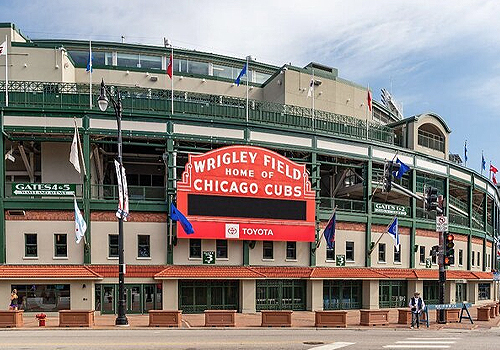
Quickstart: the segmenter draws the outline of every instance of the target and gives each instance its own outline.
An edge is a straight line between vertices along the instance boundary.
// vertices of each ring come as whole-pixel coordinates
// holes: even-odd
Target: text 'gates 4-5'
[[[305,165],[298,164],[275,152],[262,148],[251,146],[228,146],[199,155],[190,155],[181,180],[177,185],[177,207],[186,215],[193,226],[195,233],[189,236],[182,230],[177,230],[178,238],[189,238],[291,241],[315,241],[315,194],[311,186]]]

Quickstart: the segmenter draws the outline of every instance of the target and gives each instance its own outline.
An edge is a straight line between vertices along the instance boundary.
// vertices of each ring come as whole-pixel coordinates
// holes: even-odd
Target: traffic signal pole
[[[447,232],[438,232],[439,240],[439,253],[438,257],[439,273],[439,304],[444,304],[445,285],[446,281],[446,272],[444,264],[445,241],[445,237],[447,234]],[[439,314],[438,321],[439,324],[446,324],[445,315],[445,310],[443,309],[438,310]],[[444,210],[443,213],[444,216]]]

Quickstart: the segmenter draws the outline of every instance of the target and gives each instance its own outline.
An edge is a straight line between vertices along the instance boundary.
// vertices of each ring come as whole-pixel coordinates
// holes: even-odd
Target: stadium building
[[[481,304],[497,299],[498,288],[492,277],[496,264],[496,237],[499,227],[499,191],[488,178],[449,159],[450,129],[442,117],[430,112],[405,118],[388,94],[370,107],[367,87],[342,79],[337,69],[313,62],[304,67],[270,65],[256,61],[176,48],[75,40],[30,40],[11,23],[0,24],[0,38],[8,37],[0,59],[0,79],[1,129],[0,146],[5,157],[0,166],[0,300],[7,300],[13,287],[17,289],[25,311],[94,310],[116,314],[118,295],[118,225],[116,217],[119,189],[114,161],[118,156],[117,118],[112,106],[102,113],[97,104],[102,79],[113,98],[122,102],[122,153],[128,188],[130,214],[123,226],[127,313],[144,313],[152,309],[179,310],[191,314],[210,309],[234,309],[244,313],[270,309],[295,310],[404,308],[414,291],[421,291],[427,304],[438,304],[438,264],[431,248],[437,245],[436,212],[423,209],[424,188],[432,186],[441,194],[455,244],[455,260],[447,269],[445,302]],[[384,166],[396,157],[411,168],[384,193]],[[87,225],[84,239],[75,243],[74,195]],[[81,146],[81,172],[77,172],[69,157],[76,123]],[[194,233],[187,232],[169,216],[172,202],[193,225]],[[335,210],[334,249],[328,249],[322,233]],[[396,216],[399,224],[399,247],[385,230]],[[234,83],[246,63],[246,75]],[[92,65],[87,68],[91,48]],[[166,72],[172,67],[172,79]]]

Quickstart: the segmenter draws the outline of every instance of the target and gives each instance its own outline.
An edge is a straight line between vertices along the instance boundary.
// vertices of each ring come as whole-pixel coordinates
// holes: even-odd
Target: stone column
[[[163,286],[162,297],[163,305],[162,310],[178,310],[179,301],[178,288],[178,280],[163,280]]]
[[[240,305],[242,313],[256,313],[256,280],[240,280]]]
[[[364,280],[362,283],[362,304],[363,302],[362,309],[379,309],[379,280]]]

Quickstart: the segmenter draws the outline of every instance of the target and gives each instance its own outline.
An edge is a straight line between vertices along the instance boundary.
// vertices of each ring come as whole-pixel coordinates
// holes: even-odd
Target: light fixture
[[[98,104],[99,108],[102,112],[106,111],[107,108],[109,103],[104,86],[104,82],[102,80],[100,95],[98,99]]]
[[[82,289],[85,289],[86,288],[86,284],[84,284],[86,283],[82,284]]]
[[[128,69],[126,72],[126,75],[129,75],[130,73],[130,71]]]
[[[154,82],[158,81],[158,76],[150,76],[150,81],[153,81]]]
[[[204,77],[202,80],[202,83],[206,83],[206,79]]]
[[[7,160],[7,159],[11,161],[11,162],[15,162],[16,159],[15,158],[13,155],[13,151],[14,151],[12,147],[11,147],[10,151],[8,151],[5,155],[5,160]]]

